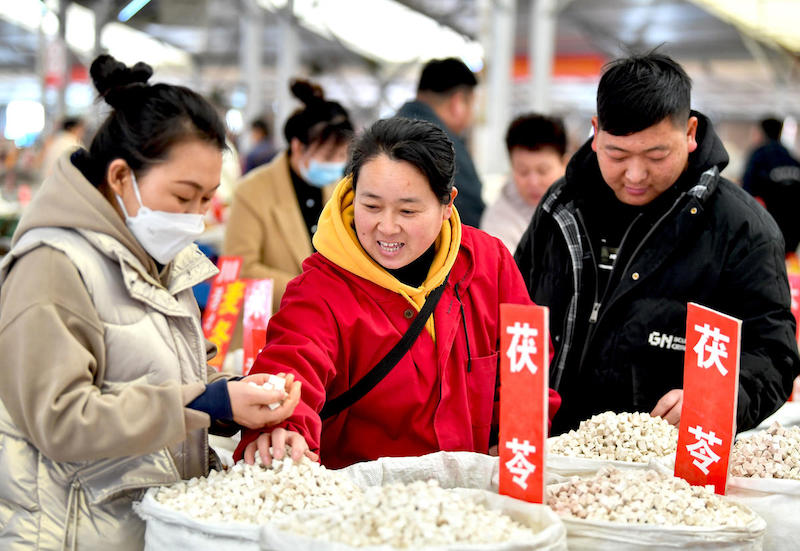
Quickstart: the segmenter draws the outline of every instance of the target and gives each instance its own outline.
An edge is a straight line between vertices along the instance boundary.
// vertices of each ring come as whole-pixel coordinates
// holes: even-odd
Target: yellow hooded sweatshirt
[[[461,239],[461,221],[454,206],[451,217],[443,222],[441,230],[435,244],[436,253],[424,283],[418,288],[403,284],[368,255],[359,242],[354,227],[354,201],[355,193],[352,186],[352,176],[347,176],[339,182],[331,198],[322,211],[318,224],[318,229],[313,238],[313,245],[319,253],[342,268],[354,274],[402,296],[418,311],[422,308],[428,294],[442,283],[454,264],[459,250]],[[426,329],[435,340],[433,315],[426,322]]]

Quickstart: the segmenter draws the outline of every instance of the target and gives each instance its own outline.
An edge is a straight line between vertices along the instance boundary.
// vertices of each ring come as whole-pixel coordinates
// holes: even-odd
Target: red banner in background
[[[730,454],[735,435],[740,355],[741,321],[737,319],[693,303],[688,303],[687,314],[686,345],[684,360],[684,389],[674,476],[682,478],[694,485],[713,485],[717,494],[725,495]]]
[[[500,418],[499,451],[500,473],[499,493],[534,503],[544,503],[544,493],[545,443],[547,435],[547,408],[549,364],[549,341],[548,308],[535,306],[502,304],[500,308],[501,329],[500,346]]]
[[[272,307],[273,279],[268,279],[248,280],[244,303],[243,328],[243,348],[244,356],[242,374],[248,375],[256,357],[265,344],[267,324],[271,315]]]
[[[218,262],[219,272],[212,283],[206,308],[203,315],[202,326],[205,337],[217,346],[217,355],[208,363],[218,370],[221,370],[238,318],[244,296],[246,284],[238,279],[242,263],[241,257],[219,257]]]
[[[796,339],[799,345],[800,343],[800,274],[796,273],[789,273],[788,276],[791,298],[791,310],[796,322]],[[800,387],[800,376],[795,381],[793,387],[793,391],[789,398],[790,401],[796,400],[800,400],[800,393],[798,390]]]

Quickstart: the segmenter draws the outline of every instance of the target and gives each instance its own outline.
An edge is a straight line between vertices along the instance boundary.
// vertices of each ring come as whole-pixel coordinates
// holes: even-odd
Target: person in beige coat
[[[241,277],[254,279],[271,278],[273,282],[273,313],[278,309],[281,298],[289,281],[301,273],[303,261],[313,253],[311,240],[317,228],[318,219],[324,205],[331,196],[333,185],[342,177],[347,153],[347,145],[352,135],[353,128],[346,111],[339,103],[325,100],[321,88],[305,81],[297,80],[291,84],[292,93],[305,104],[286,121],[284,131],[289,150],[279,154],[269,164],[254,169],[243,178],[234,195],[227,224],[223,248],[223,255],[240,256],[243,260]]]
[[[129,69],[109,56],[99,56],[90,71],[97,89],[113,110],[96,135],[88,152],[82,149],[61,157],[22,217],[11,250],[0,265],[0,374],[0,550],[102,549],[141,550],[145,526],[130,507],[146,488],[206,474],[210,467],[207,431],[230,434],[242,427],[269,427],[290,415],[299,399],[299,384],[287,378],[287,391],[267,391],[247,385],[264,377],[230,380],[209,368],[206,361],[214,352],[204,339],[191,286],[215,274],[216,269],[191,241],[203,229],[202,216],[218,184],[225,129],[209,104],[197,94],[183,87],[146,83],[153,70],[141,63]],[[283,399],[283,405],[272,412],[267,404]],[[291,453],[296,459],[305,451],[298,446]]]

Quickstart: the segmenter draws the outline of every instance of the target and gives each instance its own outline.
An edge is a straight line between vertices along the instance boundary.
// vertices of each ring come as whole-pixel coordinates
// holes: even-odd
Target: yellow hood
[[[425,282],[417,288],[402,283],[370,257],[358,241],[354,227],[354,192],[350,175],[339,182],[321,214],[316,232],[313,239],[314,246],[319,253],[342,268],[404,297],[419,312],[428,294],[442,283],[455,262],[459,250],[461,238],[461,221],[454,206],[450,218],[443,222],[440,234],[435,243],[436,253]],[[427,331],[435,338],[433,315],[426,324]]]

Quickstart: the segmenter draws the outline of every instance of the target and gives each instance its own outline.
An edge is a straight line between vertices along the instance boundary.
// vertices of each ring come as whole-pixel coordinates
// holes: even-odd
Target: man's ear
[[[697,149],[698,145],[696,139],[696,134],[698,126],[698,117],[693,116],[688,119],[687,134],[688,152],[691,153]]]
[[[591,147],[594,152],[597,152],[597,138],[599,131],[598,117],[593,115],[591,122],[593,129],[593,134]]]
[[[125,160],[118,158],[112,161],[107,168],[106,177],[106,181],[113,192],[120,197],[124,197],[124,190],[132,185],[131,169]]]

